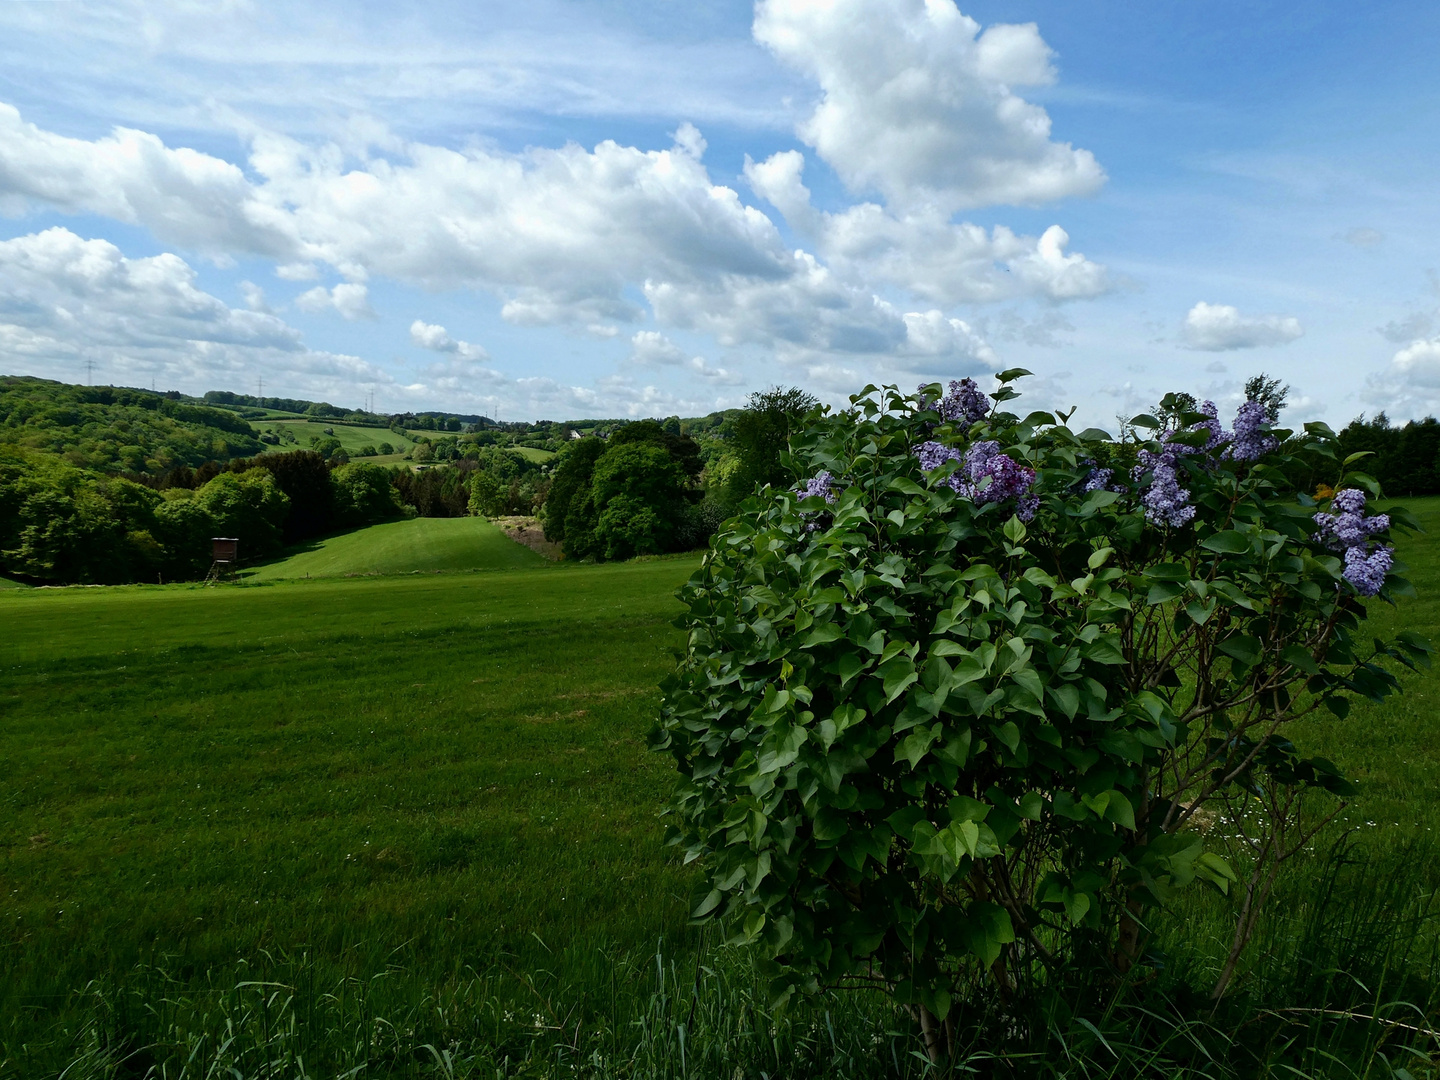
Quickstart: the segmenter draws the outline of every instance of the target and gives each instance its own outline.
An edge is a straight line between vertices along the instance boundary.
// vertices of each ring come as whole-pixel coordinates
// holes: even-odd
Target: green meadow
[[[308,953],[330,972],[372,976],[403,956],[432,987],[465,970],[582,941],[632,949],[683,932],[686,877],[661,849],[657,811],[664,787],[665,764],[644,754],[643,741],[674,637],[672,592],[694,566],[691,559],[510,573],[297,582],[259,587],[36,590],[6,595],[0,648],[4,829],[0,845],[0,901],[5,935],[0,974],[0,1073],[35,1076],[64,1063],[36,1047],[70,1009],[70,995],[96,980],[117,986],[146,965],[159,964],[195,979],[244,959]]]
[[[535,447],[523,446],[513,446],[512,449],[528,460],[537,464],[543,464],[557,456],[555,451]]]
[[[385,523],[312,542],[242,574],[244,580],[259,582],[293,578],[445,572],[478,569],[525,569],[548,565],[544,557],[509,539],[498,527],[481,517],[458,518],[423,518]]]
[[[772,1017],[748,961],[686,927],[691,875],[661,844],[669,765],[643,747],[678,640],[674,591],[697,564],[693,557],[594,566],[532,565],[517,544],[514,564],[490,572],[323,577],[460,566],[463,545],[491,541],[471,518],[424,549],[399,523],[329,540],[231,585],[5,590],[0,602],[0,1077],[618,1076],[924,1076],[907,1017],[874,998],[829,996]],[[1059,1061],[1034,1075],[1376,1076],[1434,1075],[1410,1047],[1435,1020],[1434,978],[1440,941],[1431,900],[1440,881],[1432,838],[1440,820],[1440,681],[1422,672],[1399,702],[1308,725],[1302,737],[1360,777],[1364,791],[1303,862],[1289,866],[1240,986],[1232,1029],[1244,1063],[1196,1070],[1066,1072]],[[1167,973],[1202,976],[1220,963],[1227,899],[1194,892],[1156,927]],[[1411,502],[1430,531],[1402,544],[1420,599],[1373,613],[1375,633],[1411,627],[1440,640],[1440,498]],[[1322,1023],[1324,1010],[1372,1020]],[[1120,1033],[1093,1048],[1102,1065]]]
[[[399,434],[387,428],[350,425],[323,420],[295,419],[251,420],[251,427],[258,433],[268,429],[280,432],[288,431],[296,437],[296,442],[267,447],[268,452],[277,453],[309,448],[311,439],[327,437],[327,428],[347,454],[353,457],[365,446],[377,446],[382,442],[388,442],[402,454],[414,446],[413,438]]]

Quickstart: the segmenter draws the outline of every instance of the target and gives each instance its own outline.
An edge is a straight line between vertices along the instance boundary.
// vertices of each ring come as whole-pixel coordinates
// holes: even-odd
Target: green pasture
[[[325,438],[327,428],[333,430],[333,437],[339,440],[344,451],[353,458],[365,446],[377,446],[382,442],[388,442],[403,454],[414,445],[414,441],[387,428],[355,426],[321,420],[293,420],[281,418],[249,421],[257,435],[266,429],[292,432],[297,440],[296,444],[284,443],[278,446],[267,446],[267,452],[276,453],[310,448],[311,437]],[[380,457],[366,460],[381,461]]]
[[[516,446],[511,448],[528,460],[541,465],[557,456],[556,452],[534,447]]]
[[[26,584],[1,576],[0,577],[0,590],[13,589],[23,589],[28,587]]]
[[[489,573],[281,580],[236,585],[7,590],[0,598],[0,1077],[161,1075],[334,1076],[920,1076],[906,1018],[873,999],[846,994],[774,1017],[744,962],[695,938],[685,923],[691,875],[661,844],[669,766],[643,746],[679,636],[673,592],[697,563],[687,557],[622,564],[502,569]],[[1371,961],[1360,996],[1415,992],[1414,973],[1367,943],[1377,896],[1415,915],[1389,935],[1424,953],[1440,942],[1426,899],[1440,886],[1433,836],[1440,823],[1440,680],[1422,672],[1399,702],[1307,724],[1296,736],[1359,776],[1363,793],[1317,843],[1313,861],[1289,866],[1241,987],[1257,1001],[1309,1005],[1332,999],[1283,997],[1321,967]],[[1440,641],[1440,498],[1410,502],[1430,531],[1401,544],[1421,599],[1374,611],[1375,634],[1410,627]],[[1157,927],[1168,973],[1214,967],[1229,899],[1193,892]],[[1267,1013],[1236,1037],[1303,1042],[1311,1016]],[[1325,922],[1314,899],[1327,855],[1347,833],[1352,847]],[[1341,1075],[1313,1055],[1271,1075]],[[343,554],[333,540],[262,571]],[[1393,1060],[1416,1077],[1434,1074],[1397,1050]],[[1423,1008],[1394,1022],[1435,1026]],[[355,543],[382,548],[382,525]]]
[[[421,518],[380,524],[308,543],[299,550],[241,573],[245,580],[260,582],[291,578],[312,578],[367,574],[429,573],[483,569],[521,569],[548,566],[548,560],[505,536],[503,532],[483,518]]]
[[[686,876],[660,845],[659,807],[667,770],[642,747],[675,636],[673,591],[694,567],[688,560],[468,576],[329,580],[262,586],[30,590],[0,600],[0,760],[0,1075],[40,1075],[55,1064],[37,1049],[87,982],[122,983],[140,964],[164,963],[203,983],[207,971],[268,955],[309,953],[334,972],[375,974],[404,958],[433,986],[471,967],[585,941],[642,949],[659,935],[683,936]]]

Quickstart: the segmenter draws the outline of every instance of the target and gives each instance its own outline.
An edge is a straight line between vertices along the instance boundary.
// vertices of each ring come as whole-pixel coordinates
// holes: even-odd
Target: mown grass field
[[[462,971],[583,941],[635,948],[683,931],[685,876],[661,848],[657,813],[667,770],[642,749],[675,632],[673,590],[692,568],[693,559],[629,565],[438,577],[341,580],[254,587],[26,591],[6,595],[0,614],[0,760],[0,926],[0,1074],[39,1075],[45,1034],[66,1012],[67,996],[95,979],[114,983],[143,963],[163,963],[195,979],[261,953],[310,953],[336,971],[372,975],[404,957],[434,986]]]
[[[259,582],[299,578],[375,574],[429,573],[486,569],[520,569],[547,566],[549,561],[527,548],[510,540],[500,529],[481,517],[459,518],[425,518],[385,523],[315,541],[294,552],[241,573],[244,580]]]
[[[686,558],[619,565],[283,582],[254,586],[13,590],[0,596],[0,1078],[54,1075],[81,1057],[67,1077],[139,1075],[154,1062],[220,1061],[227,1023],[238,1042],[293,1054],[284,1069],[242,1068],[241,1075],[519,1075],[731,1075],[822,1076],[917,1073],[903,1020],[882,1008],[835,998],[777,1021],[719,953],[701,951],[684,922],[690,875],[663,849],[657,811],[669,784],[669,766],[642,746],[677,639],[673,592],[696,563]],[[1317,858],[1348,829],[1355,854],[1325,923],[1313,905],[1319,862],[1290,867],[1240,986],[1264,1004],[1316,966],[1379,954],[1342,922],[1391,892],[1405,905],[1440,888],[1433,836],[1440,823],[1440,679],[1430,672],[1408,678],[1405,698],[1295,733],[1359,776],[1363,793],[1317,845]],[[1431,531],[1402,545],[1421,598],[1374,614],[1376,634],[1412,627],[1440,641],[1440,499],[1410,502]],[[1219,963],[1227,900],[1195,893],[1158,927],[1172,970],[1205,972]],[[1424,953],[1440,942],[1433,916],[1405,924],[1406,941]],[[1309,1020],[1275,1016],[1244,1031],[1283,1041]],[[1386,970],[1360,996],[1413,991],[1403,971]],[[672,1055],[654,1066],[601,1052],[635,1046]],[[128,1074],[104,1064],[129,1054]]]

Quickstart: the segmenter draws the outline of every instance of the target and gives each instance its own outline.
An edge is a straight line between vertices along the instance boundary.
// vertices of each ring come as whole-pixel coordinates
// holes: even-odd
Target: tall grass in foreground
[[[748,953],[703,941],[698,950],[674,952],[663,942],[652,952],[576,945],[521,966],[501,958],[482,971],[468,969],[429,987],[407,970],[403,957],[365,978],[347,974],[307,954],[269,954],[206,976],[203,988],[157,964],[82,989],[47,1051],[28,1046],[0,1068],[15,1075],[61,1075],[68,1080],[240,1077],[258,1080],[377,1076],[667,1078],[860,1078],[938,1076],[924,1056],[910,1016],[876,993],[832,993],[773,1011]],[[1440,908],[1430,880],[1433,849],[1415,845],[1367,862],[1344,836],[1302,876],[1295,876],[1236,995],[1213,1010],[1201,990],[1216,959],[1195,939],[1163,926],[1151,966],[1128,987],[1080,987],[1026,1020],[1027,1032],[997,1041],[985,1002],[968,1002],[971,1037],[957,1056],[955,1075],[1002,1077],[1249,1077],[1414,1078],[1437,1075],[1436,984],[1440,971]]]

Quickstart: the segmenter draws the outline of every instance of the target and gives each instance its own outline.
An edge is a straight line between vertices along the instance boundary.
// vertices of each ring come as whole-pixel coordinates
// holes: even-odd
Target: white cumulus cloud
[[[420,347],[437,352],[452,354],[462,360],[471,361],[480,361],[488,358],[488,352],[481,346],[452,338],[443,326],[435,324],[428,324],[418,319],[411,323],[409,332],[412,343]]]
[[[29,201],[47,204],[70,213],[92,213],[148,228],[161,240],[215,253],[249,252],[279,257],[294,250],[297,242],[289,219],[283,211],[259,197],[239,166],[191,149],[167,147],[156,135],[118,126],[111,136],[91,141],[60,136],[23,121],[17,108],[0,102],[0,196],[17,208]]]
[[[1394,354],[1386,370],[1369,377],[1363,396],[1371,404],[1387,412],[1395,419],[1412,419],[1440,412],[1440,336],[1413,340]]]
[[[367,286],[359,283],[341,283],[328,290],[321,286],[310,289],[296,298],[296,305],[303,310],[314,312],[333,310],[347,320],[374,319],[378,317],[369,304]]]
[[[1244,316],[1235,307],[1228,305],[1214,305],[1201,301],[1187,313],[1182,329],[1182,336],[1187,347],[1203,351],[1223,351],[1282,345],[1298,339],[1305,333],[1298,319],[1279,315]]]
[[[738,374],[723,367],[711,366],[702,356],[690,356],[681,348],[662,333],[654,331],[641,331],[632,336],[629,362],[642,366],[664,366],[680,368],[703,379],[725,385],[737,385],[742,381]]]
[[[681,365],[687,359],[685,351],[662,333],[655,331],[639,331],[632,337],[630,358],[632,362],[644,365]]]
[[[703,379],[698,392],[676,393],[619,379],[603,380],[595,387],[571,386],[546,377],[512,378],[482,365],[483,349],[450,338],[443,327],[417,322],[414,333],[438,348],[443,358],[418,381],[402,384],[389,373],[359,357],[308,349],[298,331],[273,314],[231,307],[197,287],[195,270],[175,254],[129,259],[109,240],[83,238],[62,227],[0,242],[0,351],[11,371],[79,382],[92,362],[95,381],[127,385],[158,384],[195,391],[249,388],[262,376],[267,389],[353,405],[361,390],[378,389],[382,407],[406,408],[440,398],[453,408],[505,409],[507,415],[652,415],[654,411],[700,413],[740,404],[712,388],[726,384],[730,373],[688,360],[684,364]]]
[[[233,308],[197,287],[195,270],[174,253],[131,259],[106,239],[85,239],[62,227],[0,242],[0,352],[14,368],[73,380],[91,362],[105,382],[140,384],[159,378],[201,389],[248,386],[258,374],[270,381],[280,372],[294,388],[342,398],[357,385],[392,385],[393,377],[360,358],[306,349],[299,332],[269,312]]]
[[[963,358],[987,365],[993,365],[998,361],[994,350],[968,323],[956,318],[949,318],[936,309],[925,313],[910,313],[905,315],[909,352],[919,357]]]
[[[1395,354],[1392,360],[1392,367],[1413,384],[1440,391],[1440,337],[1426,340],[1417,340]]]
[[[894,284],[932,305],[1031,296],[1059,300],[1097,295],[1108,287],[1103,267],[1065,249],[1069,237],[1056,226],[1038,238],[950,223],[932,209],[897,214],[869,203],[834,215],[810,211],[798,154],[756,166],[752,183],[796,220],[811,217],[818,256],[788,248],[771,218],[710,177],[702,159],[705,141],[693,125],[680,125],[671,147],[647,151],[605,140],[590,151],[574,144],[509,154],[480,147],[455,150],[387,136],[372,147],[309,146],[268,132],[253,135],[247,171],[198,151],[168,147],[153,135],[126,129],[93,141],[61,137],[24,122],[13,108],[0,105],[0,197],[44,202],[69,212],[97,213],[148,227],[158,236],[195,248],[272,257],[283,280],[306,280],[327,265],[349,280],[330,289],[316,284],[297,301],[304,310],[332,310],[349,319],[373,317],[364,281],[374,274],[435,290],[482,289],[500,297],[504,318],[521,325],[565,324],[603,331],[646,314],[633,297],[643,293],[657,318],[676,328],[710,327],[723,341],[861,353],[904,348],[904,322],[875,291]]]
[[[249,310],[265,313],[272,313],[263,288],[247,280],[239,283],[239,288],[246,305]]]
[[[810,190],[802,182],[804,158],[799,151],[783,151],[758,164],[746,158],[745,175],[753,190],[774,205],[829,265],[852,280],[893,284],[933,304],[980,303],[1032,296],[1054,301],[1089,299],[1106,293],[1113,287],[1106,268],[1077,253],[1066,253],[1069,236],[1059,225],[1049,227],[1039,238],[1022,236],[1001,225],[989,230],[975,224],[952,222],[944,211],[926,207],[898,214],[869,201],[832,214],[812,207]]]
[[[756,7],[753,35],[785,62],[816,79],[823,96],[798,132],[839,174],[852,191],[876,191],[901,209],[936,208],[943,212],[992,204],[1031,204],[1095,192],[1106,178],[1091,152],[1051,139],[1051,121],[1044,109],[1017,96],[1015,89],[1054,82],[1053,54],[1034,24],[982,26],[947,0],[760,0]]]

